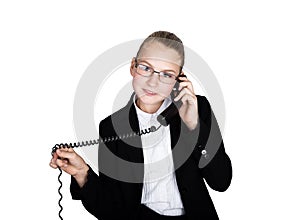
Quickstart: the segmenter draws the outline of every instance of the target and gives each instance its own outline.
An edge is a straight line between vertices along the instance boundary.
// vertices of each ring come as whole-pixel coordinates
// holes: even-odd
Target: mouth
[[[149,90],[143,89],[143,90],[145,94],[145,95],[150,96],[154,96],[158,93],[155,93]]]

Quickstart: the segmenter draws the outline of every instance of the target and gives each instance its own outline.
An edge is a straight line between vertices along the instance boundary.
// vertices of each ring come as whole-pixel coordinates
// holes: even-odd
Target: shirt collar
[[[162,112],[172,103],[171,98],[169,95],[167,98],[166,97],[160,107],[156,112],[152,113],[148,113],[143,111],[137,106],[135,100],[136,102],[136,95],[135,93],[133,97],[133,101],[139,120],[146,122],[150,120],[156,119],[157,116]]]

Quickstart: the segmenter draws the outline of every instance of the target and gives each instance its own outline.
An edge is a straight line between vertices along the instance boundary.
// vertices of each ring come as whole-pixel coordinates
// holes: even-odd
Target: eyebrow
[[[158,72],[171,72],[176,74],[176,71],[175,71],[171,69],[165,69],[167,70],[162,70]],[[147,64],[153,69],[154,69],[152,64],[147,61],[143,60],[141,60],[139,61]]]

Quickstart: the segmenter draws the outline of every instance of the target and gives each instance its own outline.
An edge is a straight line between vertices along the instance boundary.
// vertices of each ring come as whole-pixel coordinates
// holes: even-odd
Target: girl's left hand
[[[179,109],[179,113],[181,118],[190,130],[191,130],[195,129],[198,123],[198,107],[197,98],[194,92],[193,86],[191,82],[185,77],[179,77],[179,79],[183,82],[180,82],[178,90],[180,91],[178,95],[175,97],[174,101],[177,101],[181,99],[183,103],[181,107]]]

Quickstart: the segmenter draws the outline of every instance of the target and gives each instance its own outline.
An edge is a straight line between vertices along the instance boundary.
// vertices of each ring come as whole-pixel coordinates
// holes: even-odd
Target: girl
[[[157,219],[219,219],[207,190],[204,179],[211,188],[218,191],[224,191],[229,187],[232,176],[231,162],[225,151],[223,141],[221,141],[218,151],[205,168],[199,168],[198,164],[205,145],[210,134],[211,120],[213,113],[207,100],[204,96],[195,95],[192,83],[187,79],[182,70],[184,63],[184,47],[181,40],[175,34],[164,31],[159,31],[153,33],[144,40],[135,57],[131,60],[130,71],[134,92],[126,106],[100,122],[99,133],[101,138],[116,136],[129,129],[137,132],[153,125],[157,127],[151,133],[124,140],[120,139],[103,144],[99,143],[99,174],[98,176],[72,148],[61,148],[54,153],[50,163],[51,168],[60,168],[71,176],[71,189],[72,198],[81,200],[85,208],[98,219],[126,219],[130,220]],[[168,126],[159,126],[156,117],[174,103],[182,103]],[[180,82],[178,88],[179,92],[173,101],[171,97],[172,91],[177,82]]]

